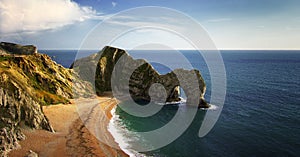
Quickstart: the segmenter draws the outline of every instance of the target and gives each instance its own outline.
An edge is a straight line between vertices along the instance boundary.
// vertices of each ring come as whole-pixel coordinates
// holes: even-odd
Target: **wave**
[[[140,157],[144,157],[145,155],[138,152],[130,148],[130,141],[134,140],[133,136],[134,137],[138,140],[138,135],[126,129],[126,127],[122,124],[121,120],[117,114],[115,113],[116,111],[116,107],[114,107],[111,111],[112,118],[111,119],[108,126],[108,131],[110,132],[114,139],[117,144],[118,144],[122,151],[129,155],[130,157],[134,157],[138,156]]]
[[[181,106],[185,106],[186,104],[186,99],[185,99],[181,97],[180,96],[181,100],[180,101],[174,102],[159,103],[157,103],[155,104],[162,105],[172,105]],[[209,104],[211,106],[208,108],[201,108],[201,110],[217,110],[219,107],[217,105]]]
[[[186,99],[185,99],[181,97],[179,98],[182,100],[178,101],[170,102],[161,103],[157,103],[155,104],[162,105],[178,105],[179,106],[187,104],[186,103]]]
[[[138,152],[133,149],[137,141],[143,141],[141,137],[138,134],[127,129],[125,125],[122,121],[122,120],[118,114],[116,114],[116,110],[117,106],[110,111],[112,116],[108,126],[108,131],[110,132],[114,139],[117,144],[119,145],[120,149],[131,157],[146,157],[146,155]],[[210,108],[206,109],[201,109],[204,110],[217,110],[218,108],[218,106],[210,104]],[[179,106],[183,106],[186,105],[186,101],[187,100],[183,99],[179,102],[176,102],[176,104],[180,102]],[[169,104],[173,104],[175,103],[168,103],[169,106]],[[163,105],[166,105],[166,103],[163,103]]]
[[[209,104],[211,106],[208,108],[201,108],[201,110],[218,110],[219,107],[217,105]]]

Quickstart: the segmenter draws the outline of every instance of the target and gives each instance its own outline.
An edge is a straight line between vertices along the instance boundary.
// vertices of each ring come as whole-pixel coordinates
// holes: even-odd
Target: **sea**
[[[137,133],[157,129],[169,123],[174,117],[177,112],[184,112],[187,108],[184,101],[178,105],[169,105],[162,107],[158,113],[149,117],[138,117],[125,112],[122,108],[118,107],[112,111],[114,115],[110,124],[110,129],[118,129],[117,133],[112,134],[123,150],[132,156],[186,157],[193,157],[228,156],[232,157],[281,156],[300,156],[300,51],[245,50],[227,50],[225,51],[220,51],[226,70],[226,78],[227,85],[225,102],[219,118],[211,131],[205,136],[200,138],[198,135],[199,129],[207,110],[198,110],[191,124],[181,135],[169,144],[157,149],[145,152],[139,152],[134,149],[136,145],[143,146],[143,143],[139,143],[143,137]],[[181,66],[183,60],[172,56],[172,52],[164,50],[136,50],[128,52],[135,58],[143,58],[149,61],[152,65],[159,73],[164,74],[170,72],[171,68],[160,63],[150,61],[159,58],[169,65]],[[181,50],[180,53],[186,58],[193,68],[200,70],[207,86],[207,91],[204,98],[210,103],[211,85],[211,80],[208,67],[199,51],[187,50]],[[65,67],[69,68],[76,56],[83,57],[98,52],[97,50],[88,50],[79,54],[74,50],[42,50],[39,52],[47,54],[55,61]],[[184,100],[184,93],[182,96]]]

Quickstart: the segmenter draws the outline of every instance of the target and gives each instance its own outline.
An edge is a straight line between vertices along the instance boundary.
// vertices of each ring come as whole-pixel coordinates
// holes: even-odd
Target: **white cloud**
[[[34,32],[44,30],[53,29],[77,22],[83,21],[89,19],[98,17],[97,12],[90,7],[85,6],[81,6],[75,2],[68,0],[21,0],[0,0],[0,32],[3,33],[29,32]]]
[[[112,2],[112,6],[114,7],[118,4],[116,2]]]

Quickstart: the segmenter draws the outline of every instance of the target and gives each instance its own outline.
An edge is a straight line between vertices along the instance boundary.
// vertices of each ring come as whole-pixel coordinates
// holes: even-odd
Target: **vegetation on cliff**
[[[2,43],[0,45],[0,122],[0,156],[6,152],[18,146],[18,140],[24,139],[25,137],[20,130],[20,126],[25,126],[37,129],[44,129],[50,131],[54,131],[42,110],[41,105],[46,105],[62,103],[69,103],[69,99],[76,97],[83,97],[90,96],[94,93],[101,95],[106,91],[117,90],[122,96],[122,91],[126,90],[130,92],[130,96],[135,100],[143,99],[149,101],[153,97],[161,97],[162,93],[157,92],[150,96],[149,91],[153,84],[160,84],[164,87],[166,94],[165,102],[180,101],[179,87],[183,88],[187,96],[199,99],[199,104],[193,104],[199,107],[209,107],[204,98],[206,87],[205,83],[198,70],[191,70],[177,69],[165,75],[161,75],[148,63],[144,60],[135,60],[125,51],[120,49],[107,46],[98,53],[74,62],[71,69],[67,69],[56,63],[47,55],[37,53],[37,48],[31,45],[25,46],[9,43]],[[127,88],[117,85],[112,87],[112,74],[119,76],[117,81],[121,82],[127,81]],[[191,86],[188,82],[197,82],[197,86]],[[129,74],[128,80],[123,78]],[[120,68],[114,68],[118,64]]]
[[[69,99],[80,96],[87,96],[91,95],[92,88],[89,83],[79,80],[76,74],[71,70],[65,68],[51,60],[51,59],[48,55],[36,53],[36,47],[32,46],[24,46],[8,43],[0,43],[0,50],[1,51],[0,58],[0,116],[0,156],[17,146],[17,141],[24,138],[19,126],[23,124],[31,128],[40,129],[44,129],[52,132],[53,130],[48,120],[42,110],[41,105],[46,105],[62,103],[69,103]],[[77,92],[73,94],[73,88]]]

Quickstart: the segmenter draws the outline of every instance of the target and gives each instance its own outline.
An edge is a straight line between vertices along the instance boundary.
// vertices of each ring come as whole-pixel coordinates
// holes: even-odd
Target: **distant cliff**
[[[91,95],[92,88],[89,83],[79,80],[77,75],[71,69],[66,69],[60,65],[52,61],[50,57],[44,54],[38,54],[35,46],[25,46],[9,43],[1,43],[0,46],[0,124],[0,156],[17,146],[17,141],[24,138],[19,126],[23,124],[29,127],[37,129],[44,129],[52,132],[53,130],[47,118],[42,111],[41,105],[46,105],[62,103],[69,103],[69,99],[80,96],[87,96]],[[74,88],[77,93],[72,93]]]
[[[113,87],[118,91],[120,91],[119,95],[122,95],[122,90],[129,90],[131,97],[135,100],[143,100],[150,101],[149,90],[151,86],[155,83],[161,84],[165,88],[167,96],[166,102],[179,101],[180,99],[180,94],[179,87],[182,87],[185,92],[187,96],[191,96],[199,90],[199,104],[193,104],[196,106],[203,108],[209,107],[204,98],[206,87],[205,83],[198,70],[191,70],[177,69],[169,73],[164,75],[160,75],[151,65],[144,60],[136,60],[131,57],[126,51],[116,48],[107,46],[96,54],[90,56],[79,60],[74,63],[71,67],[77,70],[81,78],[85,80],[89,81],[94,84],[96,92],[99,95],[106,91],[111,91]],[[128,83],[129,89],[122,89],[117,86],[112,87],[111,82],[112,74],[114,70],[116,74],[120,76],[118,81],[127,81],[122,78],[127,74],[131,75]],[[195,81],[196,78],[198,82],[198,88],[188,86],[188,83],[189,82]],[[121,57],[125,60],[121,64],[121,68],[114,69],[116,64]],[[185,74],[187,76],[197,76],[195,77],[182,77],[182,80],[179,81],[177,75],[181,74]],[[180,81],[187,84],[187,86],[183,87],[181,86]],[[157,93],[154,97],[160,97],[161,93]]]
[[[5,42],[1,42],[0,45],[0,54],[17,54],[21,55],[32,54],[37,53],[37,47],[36,47],[33,45],[28,45],[24,46],[17,44]]]

